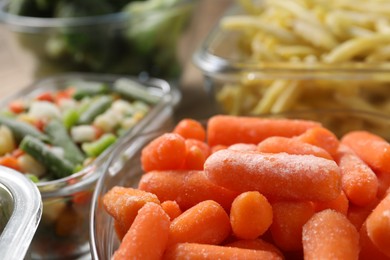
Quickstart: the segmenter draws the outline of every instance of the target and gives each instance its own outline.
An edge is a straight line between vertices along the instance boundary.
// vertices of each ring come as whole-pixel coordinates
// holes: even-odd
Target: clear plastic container
[[[36,230],[41,219],[42,211],[42,201],[39,191],[34,183],[20,173],[12,169],[0,166],[0,253],[0,258],[5,260],[12,259],[22,259],[25,257]]]
[[[247,30],[243,29],[244,25],[226,25],[227,18],[241,14],[242,24],[247,22],[246,18],[260,19],[235,4],[224,15],[217,23],[193,55],[194,64],[203,72],[205,88],[215,102],[220,113],[243,115],[257,115],[267,113],[276,113],[315,109],[355,109],[386,114],[390,114],[390,63],[388,59],[380,61],[370,61],[369,56],[372,49],[368,48],[367,53],[362,51],[348,60],[334,61],[324,58],[334,50],[347,42],[342,40],[331,50],[325,53],[321,48],[309,44],[291,29],[287,33],[294,36],[294,41],[281,43],[274,37],[267,38],[266,33],[258,37],[254,35],[262,29],[267,30],[275,29],[279,21],[281,26],[291,22],[288,18],[295,17],[286,10],[281,16],[285,15],[286,21],[280,20],[272,24],[274,18],[270,18],[270,22],[251,20],[252,27],[248,26]],[[273,14],[271,8],[267,9],[262,6],[263,1],[249,1],[255,5],[258,4],[258,10],[252,10],[253,12]],[[355,40],[362,42],[378,40],[380,37],[356,36]],[[297,51],[296,57],[282,58],[289,52]],[[304,11],[310,16],[320,15],[321,11],[311,13]],[[379,49],[387,45],[382,41],[377,47]],[[268,54],[275,55],[274,59],[264,57]],[[274,36],[279,31],[273,31],[268,34]],[[302,54],[305,50],[314,54]],[[324,18],[327,13],[318,6],[323,12]],[[264,51],[263,56],[259,55],[260,50]],[[265,1],[272,6],[273,1]],[[352,55],[356,49],[350,49]],[[225,29],[229,26],[234,29]],[[303,32],[310,34],[308,30]]]
[[[115,231],[114,224],[114,220],[104,209],[101,202],[102,196],[115,186],[120,186],[137,188],[140,179],[143,173],[140,160],[142,148],[152,140],[164,133],[172,131],[173,126],[170,128],[164,128],[154,132],[139,135],[118,147],[104,166],[99,170],[102,172],[94,191],[91,211],[90,230],[90,235],[91,251],[93,259],[109,259],[118,247],[120,243]],[[351,130],[366,130],[381,135],[390,141],[390,134],[388,130],[390,126],[390,117],[374,114],[368,112],[335,110],[324,111],[311,111],[280,114],[264,115],[264,117],[306,119],[315,120],[322,123],[324,126],[333,131],[339,136]],[[359,124],[354,124],[346,123],[346,119],[349,122],[359,122]],[[207,128],[207,119],[203,123]]]
[[[141,132],[159,129],[172,118],[173,107],[180,97],[177,90],[171,90],[170,86],[166,81],[152,78],[144,80],[128,77],[137,81],[157,97],[158,101],[140,121],[125,133],[112,145],[101,154],[92,162],[79,171],[67,177],[49,181],[43,181],[36,183],[42,197],[43,205],[42,219],[30,247],[31,259],[81,258],[89,255],[89,238],[88,233],[90,204],[93,190],[100,173],[100,169],[115,148],[117,146]],[[66,74],[45,79],[35,83],[1,102],[0,107],[5,107],[10,101],[21,98],[27,99],[49,90],[59,90],[65,88],[70,81],[79,80],[105,82],[111,87],[113,82],[123,76],[77,73],[79,74]]]
[[[149,3],[141,4],[132,11],[125,11],[96,16],[56,18],[34,17],[14,15],[8,12],[8,1],[1,1],[0,18],[10,34],[10,38],[15,40],[16,45],[15,51],[26,54],[22,57],[33,58],[34,73],[38,78],[66,72],[88,72],[122,74],[130,75],[145,74],[150,76],[172,80],[177,80],[181,75],[183,60],[178,48],[185,37],[186,31],[190,24],[196,1],[190,0],[181,0],[176,2],[168,1],[164,4],[153,1]]]

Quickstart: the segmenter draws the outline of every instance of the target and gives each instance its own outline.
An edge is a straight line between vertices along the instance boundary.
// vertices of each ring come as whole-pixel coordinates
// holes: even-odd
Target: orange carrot
[[[103,196],[102,200],[104,208],[117,222],[118,236],[122,239],[121,235],[125,234],[130,227],[133,221],[136,216],[139,209],[148,202],[160,203],[156,195],[151,193],[136,189],[116,186],[111,189]]]
[[[203,166],[206,159],[210,154],[210,149],[207,143],[194,139],[186,139],[185,142],[186,147],[186,151],[185,162],[183,168],[189,170],[203,170]]]
[[[282,258],[274,252],[259,250],[246,249],[234,247],[229,247],[214,245],[210,245],[194,243],[179,243],[169,248],[164,255],[163,260],[191,259],[202,260],[213,260],[217,259],[222,260],[240,259],[251,260],[280,260],[284,258]]]
[[[173,245],[177,243],[187,242],[207,244],[219,244],[223,241],[230,235],[231,229],[229,218],[226,212],[217,202],[211,200],[207,200],[201,202],[189,209],[185,211],[171,222],[169,236],[169,245]]]
[[[385,198],[377,205],[369,216],[366,220],[367,233],[369,237],[375,246],[383,253],[390,258],[390,194],[387,194]]]
[[[389,257],[387,256],[383,253],[374,245],[372,241],[369,237],[367,233],[367,230],[366,223],[364,223],[361,228],[359,233],[360,235],[360,249],[359,260],[374,260],[372,259],[379,260],[389,260]]]
[[[348,147],[344,145],[339,146],[338,154],[336,160],[340,168],[341,174],[342,187],[346,195],[351,202],[357,205],[363,206],[371,203],[376,197],[378,189],[378,181],[377,177],[370,167],[363,161]]]
[[[311,259],[341,259],[345,260],[352,259],[358,259],[359,253],[359,233],[351,222],[347,219],[345,215],[331,209],[327,209],[313,215],[311,219],[303,226],[302,236],[304,255],[304,259],[310,260]]]
[[[227,148],[231,150],[244,151],[257,151],[257,145],[253,144],[238,143],[236,144],[231,145]]]
[[[341,189],[340,195],[336,198],[332,200],[326,201],[314,202],[315,211],[317,212],[321,211],[325,209],[332,209],[341,213],[345,215],[347,215],[348,210],[349,206],[349,201],[345,193]]]
[[[341,180],[339,168],[334,161],[310,155],[293,155],[282,153],[275,154],[242,152],[226,149],[217,152],[209,156],[205,163],[204,169],[207,176],[212,182],[231,190],[235,190],[240,192],[251,191],[258,191],[268,198],[272,197],[286,199],[313,200],[330,200],[335,198],[340,194],[341,186]]]
[[[236,237],[243,239],[254,239],[260,236],[265,233],[268,229],[272,222],[272,208],[270,204],[267,199],[263,195],[258,192],[254,191],[249,191],[243,193],[236,197],[232,204],[230,214],[230,220],[233,232]]]
[[[124,237],[119,247],[115,252],[112,258],[113,260],[138,259],[161,259],[167,246],[170,222],[169,217],[160,206],[160,205],[148,202],[139,211],[134,221],[129,230]]]
[[[385,197],[388,190],[390,186],[390,169],[386,172],[378,172],[376,173],[378,180],[378,189],[377,196],[379,199],[383,199]]]
[[[168,200],[161,203],[161,206],[166,213],[167,213],[170,218],[170,220],[172,220],[179,216],[182,212],[179,206],[176,201],[175,201]]]
[[[372,211],[377,205],[380,201],[380,200],[376,198],[375,200],[368,205],[362,206],[358,206],[353,204],[349,205],[348,210],[347,217],[350,221],[357,229],[358,230],[360,230],[363,224],[369,215]]]
[[[336,135],[334,133],[327,129],[323,127],[315,127],[310,129],[302,134],[296,137],[297,140],[317,146],[322,148],[328,152],[333,158],[337,153],[338,146],[340,142]]]
[[[195,139],[202,141],[206,141],[206,131],[204,126],[198,121],[193,119],[187,118],[185,118],[178,122],[173,131],[173,133],[176,133],[180,135],[184,138],[186,139],[190,138]]]
[[[167,133],[158,137],[152,141],[146,146],[142,149],[141,158],[142,167],[145,172],[153,170],[170,170],[177,169],[181,168],[184,163],[185,159],[186,152],[185,139],[177,134],[171,133]]]
[[[229,247],[233,247],[249,249],[266,251],[275,253],[276,254],[282,259],[284,258],[283,253],[274,245],[261,239],[255,239],[251,240],[237,240],[230,243],[224,245],[224,246]]]
[[[0,165],[10,168],[11,168],[17,171],[21,171],[21,169],[17,158],[13,156],[9,155],[6,155],[0,158]]]
[[[257,149],[259,152],[272,153],[276,153],[285,152],[290,154],[311,155],[331,160],[332,156],[325,150],[317,146],[307,143],[302,142],[295,138],[282,137],[278,136],[273,136],[275,137],[270,137],[264,140],[258,144]]]
[[[203,171],[152,171],[142,176],[139,185],[139,189],[156,194],[160,201],[172,200],[176,201],[182,210],[185,210],[204,200],[214,200],[224,207],[228,212],[232,202],[239,192],[232,191],[217,185],[209,180],[205,175]]]
[[[302,134],[304,132],[308,129],[316,126],[320,126],[320,123],[312,121],[306,120],[277,119],[250,117],[223,115],[217,115],[212,117],[208,120],[207,131],[208,142],[210,146],[219,145],[226,145],[228,146],[237,143],[247,143],[256,144],[268,137],[273,136],[283,136],[290,137]]]
[[[341,140],[342,143],[348,146],[365,162],[375,171],[379,171],[384,172],[389,171],[390,167],[390,144],[386,140],[379,136],[369,132],[365,131],[353,131],[344,135]]]
[[[226,149],[229,147],[225,145],[217,145],[210,147],[211,153],[211,154],[216,152],[220,150]]]
[[[277,246],[283,250],[288,251],[294,251],[302,249],[302,228],[305,223],[313,216],[314,212],[314,208],[312,203],[308,201],[299,202],[287,201],[282,201],[280,202],[276,202],[272,204],[273,214],[273,221],[270,229],[273,240]]]

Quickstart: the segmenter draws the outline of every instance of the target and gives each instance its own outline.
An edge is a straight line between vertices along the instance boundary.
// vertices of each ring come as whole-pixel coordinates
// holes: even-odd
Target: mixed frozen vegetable
[[[7,107],[0,112],[0,165],[11,167],[30,176],[34,181],[51,180],[62,178],[70,175],[80,170],[98,157],[146,115],[152,106],[159,101],[159,97],[149,93],[145,87],[134,81],[126,78],[116,79],[112,86],[104,82],[79,80],[70,83],[61,89],[54,89],[50,91],[44,91],[27,98],[21,98],[10,102]]]

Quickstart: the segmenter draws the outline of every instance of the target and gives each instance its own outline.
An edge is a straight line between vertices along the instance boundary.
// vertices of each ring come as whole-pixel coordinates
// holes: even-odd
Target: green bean
[[[141,100],[147,103],[152,104],[156,104],[161,99],[157,96],[155,96],[148,92],[145,86],[140,84],[137,82],[129,79],[123,78],[121,78],[114,82],[113,91],[117,92],[119,95],[127,99],[134,100]]]
[[[27,123],[11,118],[3,116],[0,116],[0,124],[2,124],[8,127],[12,132],[17,142],[20,142],[25,136],[29,135],[39,139],[40,140],[45,142],[49,141],[49,140],[48,136],[39,131],[38,129],[31,125]]]
[[[89,105],[84,112],[81,113],[78,122],[78,124],[88,124],[92,123],[95,118],[96,117],[106,111],[111,105],[113,101],[113,97],[105,95],[104,96],[100,96],[93,100]]]
[[[88,156],[92,157],[96,157],[100,155],[103,152],[112,144],[117,140],[116,136],[113,134],[105,134],[102,136],[97,140],[93,142],[89,143],[84,143],[81,148],[85,151]]]
[[[81,150],[79,148],[73,141],[69,135],[65,127],[59,120],[53,119],[46,125],[45,130],[47,134],[51,139],[51,143],[56,146],[62,147],[64,150],[64,158],[75,164],[80,164],[84,161],[85,157]]]
[[[75,166],[71,162],[64,158],[62,158],[56,154],[44,143],[38,139],[29,135],[24,137],[20,145],[20,148],[39,162],[43,165],[49,170],[49,174],[56,179],[65,177],[70,175],[74,172]]]
[[[74,94],[73,93],[73,98],[77,100],[81,100],[82,98],[87,97],[95,96],[101,94],[105,94],[109,92],[109,88],[107,84],[106,83],[98,82],[76,82],[72,84],[76,86],[76,90]]]

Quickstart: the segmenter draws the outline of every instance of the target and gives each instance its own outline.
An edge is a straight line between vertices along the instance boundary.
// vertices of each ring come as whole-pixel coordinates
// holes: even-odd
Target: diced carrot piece
[[[310,260],[311,259],[358,259],[359,253],[359,233],[351,222],[347,219],[345,215],[331,209],[327,209],[313,215],[311,219],[303,226],[302,236],[304,255],[304,259]]]
[[[256,191],[249,191],[243,193],[236,197],[232,204],[230,214],[230,220],[233,232],[235,236],[241,239],[255,239],[263,234],[267,231],[270,226],[272,222],[272,207],[268,201],[263,195]]]
[[[175,201],[168,200],[161,203],[161,206],[166,213],[167,213],[170,218],[170,220],[172,220],[179,216],[182,212],[179,205],[178,205],[176,201]]]
[[[193,243],[212,244],[216,245],[221,243],[231,234],[231,227],[229,217],[226,212],[217,202],[210,200],[205,200],[185,211],[179,216],[172,221],[170,227],[169,240],[168,244],[173,245],[177,243],[189,242]]]
[[[332,156],[325,150],[320,147],[307,143],[305,143],[295,138],[282,137],[278,136],[273,136],[275,137],[270,137],[266,139],[259,143],[257,147],[257,151],[261,152],[270,153],[277,153],[284,152],[289,154],[312,155],[323,158],[327,159],[332,160]]]
[[[379,136],[369,132],[365,131],[353,131],[346,134],[342,137],[341,142],[342,143],[349,147],[365,162],[375,171],[385,172],[390,170],[390,144],[386,140]]]
[[[339,166],[341,171],[341,175],[342,187],[346,195],[351,202],[357,205],[363,206],[371,203],[376,198],[378,189],[378,181],[377,177],[370,167],[363,161],[348,147],[344,145],[340,145],[338,153],[336,160]]]
[[[290,137],[302,134],[308,129],[316,126],[320,126],[320,123],[312,121],[306,120],[278,119],[248,117],[224,115],[217,115],[212,117],[208,120],[207,135],[209,146],[220,145],[226,145],[228,146],[237,143],[246,143],[257,144],[266,138],[272,136],[281,136]]]
[[[163,255],[167,245],[169,234],[169,230],[170,222],[169,217],[159,205],[154,203],[148,202],[140,209],[133,223],[123,239],[119,247],[115,252],[112,258],[113,260],[140,259],[161,259]]]
[[[25,107],[23,101],[17,100],[13,100],[15,101],[10,102],[8,106],[9,110],[14,113],[17,114],[21,113],[25,111]]]
[[[206,176],[203,171],[152,171],[143,175],[139,183],[139,189],[155,194],[156,194],[160,201],[173,200],[177,202],[182,210],[185,210],[204,200],[213,200],[217,202],[221,205],[228,211],[230,210],[231,204],[239,192],[232,191],[217,185],[209,180]]]
[[[233,247],[229,247],[214,245],[210,245],[194,243],[179,243],[167,249],[162,260],[192,259],[203,260],[213,260],[217,259],[222,260],[241,259],[250,260],[279,260],[284,259],[280,257],[280,256],[273,252],[260,250],[256,250]]]
[[[185,118],[180,121],[175,127],[172,133],[176,133],[182,136],[183,138],[188,139],[196,139],[201,141],[205,141],[206,139],[206,131],[204,126],[198,121],[193,119],[187,118]]]
[[[142,149],[141,156],[141,161],[143,169],[146,172],[154,170],[169,170],[180,169],[183,165],[185,161],[186,152],[185,139],[177,134],[171,133],[167,133],[158,137],[152,141],[146,146]]]
[[[228,189],[240,192],[251,191],[258,191],[269,199],[270,198],[309,200],[315,200],[324,201],[333,199],[340,195],[341,187],[341,178],[339,168],[334,161],[325,159],[311,155],[292,155],[284,153],[271,154],[265,153],[242,152],[226,149],[217,152],[209,156],[205,163],[204,169],[207,177],[213,182]]]
[[[390,257],[390,194],[388,194],[373,210],[366,220],[366,224],[367,232],[368,236],[376,247],[384,254],[388,257]]]
[[[21,169],[18,162],[17,158],[13,156],[7,155],[6,155],[0,158],[0,165],[10,168],[11,168],[17,171],[21,171]]]
[[[338,146],[340,143],[339,139],[337,137],[334,133],[327,129],[323,127],[315,127],[310,129],[302,134],[296,137],[296,139],[301,141],[307,143],[320,147],[327,151],[333,158],[337,153]]]
[[[313,204],[308,201],[301,202],[287,201],[280,201],[272,204],[273,214],[273,221],[270,229],[273,240],[276,245],[283,250],[288,251],[296,251],[302,249],[302,227],[313,215],[315,213]]]
[[[127,232],[136,216],[139,209],[148,202],[160,203],[156,195],[148,192],[132,188],[128,188],[116,186],[111,189],[104,195],[102,200],[104,208],[115,220],[119,222],[118,225],[120,225],[122,230],[118,236]]]
[[[54,97],[52,93],[47,91],[48,92],[43,92],[38,94],[35,98],[36,100],[45,101],[52,102],[54,101]]]

